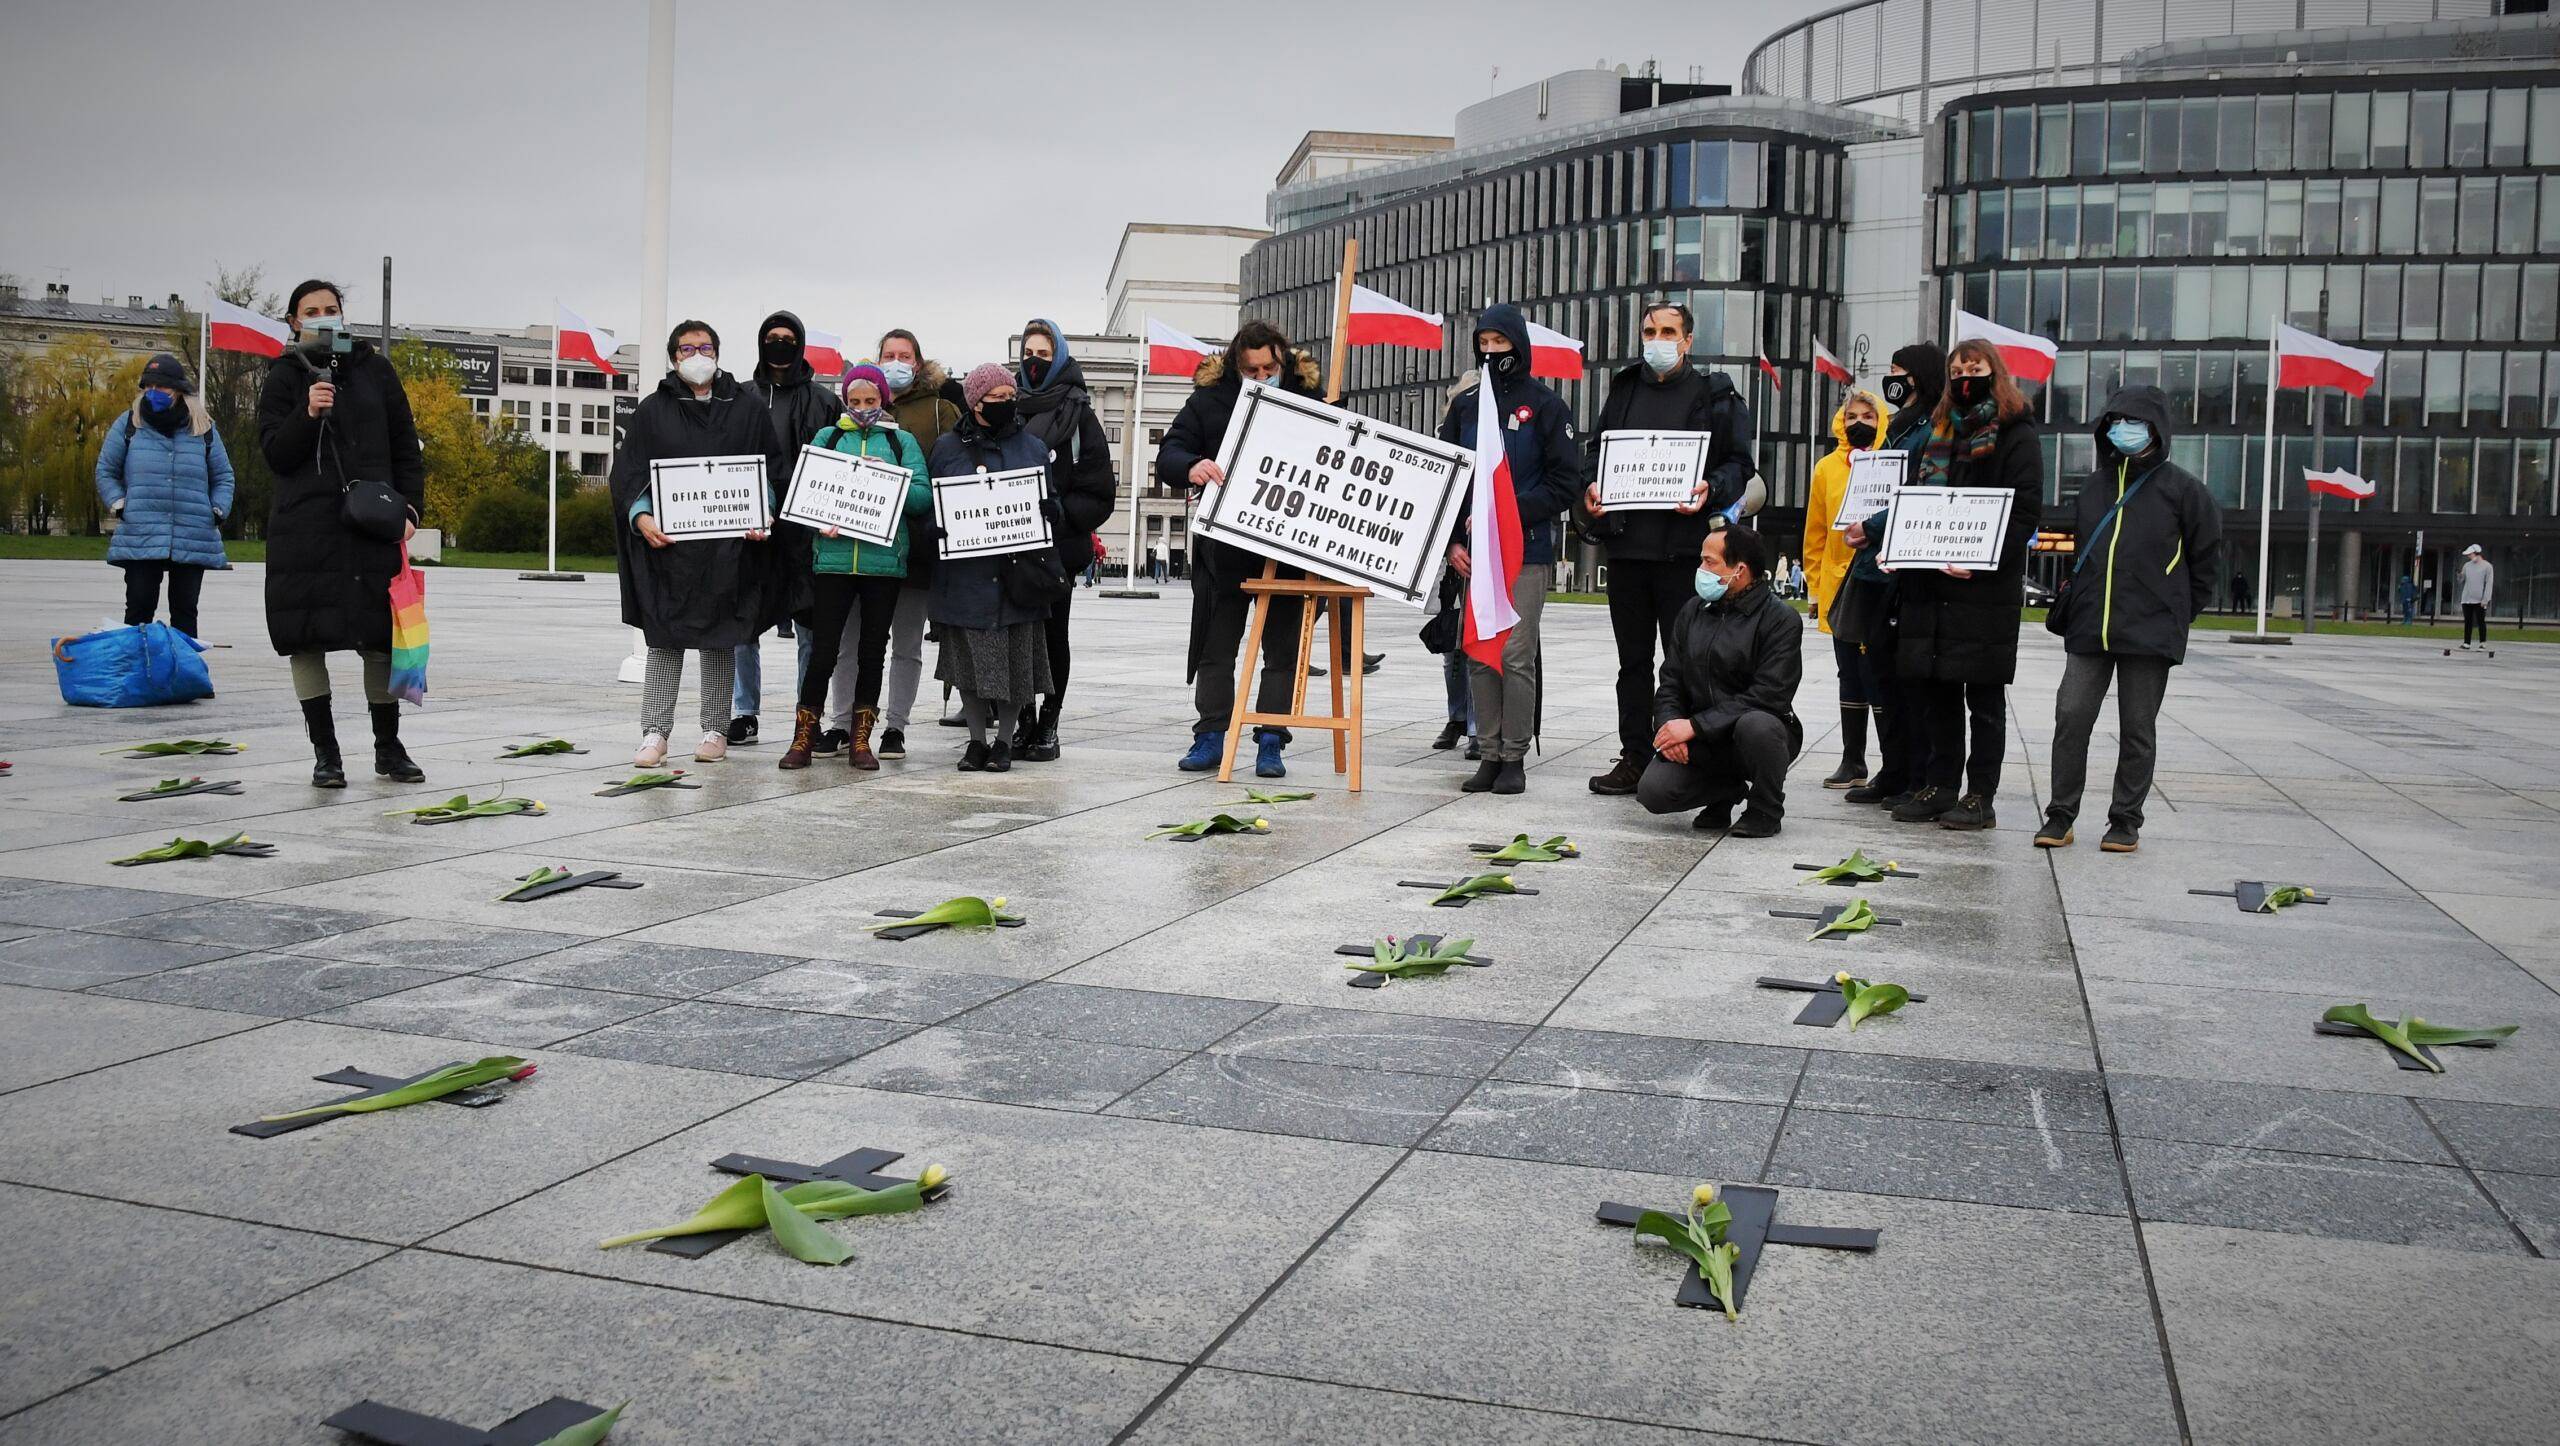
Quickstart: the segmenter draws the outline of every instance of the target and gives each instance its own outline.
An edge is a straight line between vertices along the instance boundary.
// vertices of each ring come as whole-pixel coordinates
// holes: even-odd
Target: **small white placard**
[[[1601,435],[1598,457],[1598,482],[1602,507],[1610,511],[1667,510],[1688,504],[1704,474],[1713,434],[1705,431],[1648,431],[1614,430]]]
[[[1998,567],[2016,494],[2002,488],[1905,487],[1892,497],[1878,564],[1886,569],[1954,566],[1985,570]]]
[[[759,454],[661,460],[651,463],[651,511],[657,529],[672,541],[735,538],[770,529],[770,501],[766,485],[766,458]]]
[[[936,519],[942,532],[940,556],[947,560],[1029,551],[1052,544],[1049,522],[1041,504],[1046,494],[1047,468],[1038,466],[995,472],[984,472],[938,477],[933,482]]]
[[[782,519],[818,529],[835,528],[840,535],[882,546],[894,545],[913,476],[906,467],[881,459],[807,445],[802,448],[780,515]]]
[[[1840,506],[1830,527],[1839,532],[1887,508],[1907,479],[1910,453],[1897,449],[1853,452],[1850,456],[1848,476]]]

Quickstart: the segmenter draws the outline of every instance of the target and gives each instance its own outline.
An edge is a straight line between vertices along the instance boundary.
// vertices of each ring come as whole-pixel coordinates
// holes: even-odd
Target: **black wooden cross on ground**
[[[571,890],[590,886],[621,890],[644,888],[643,882],[623,879],[616,871],[589,871],[551,880],[532,888],[506,895],[501,901],[512,903],[528,902]],[[529,876],[518,877],[520,883]]]
[[[687,771],[679,769],[673,771],[668,778],[656,782],[636,783],[627,781],[594,792],[593,797],[613,797],[658,788],[699,789],[701,785],[681,781]]]
[[[1725,1239],[1740,1248],[1732,1270],[1735,1298],[1731,1305],[1739,1313],[1764,1243],[1871,1253],[1880,1239],[1879,1230],[1798,1226],[1774,1222],[1778,1191],[1767,1187],[1737,1185],[1724,1187],[1721,1198],[1732,1214]],[[1691,1262],[1674,1302],[1683,1307],[1722,1309],[1722,1305]],[[1641,1207],[1603,1201],[1595,1217],[1602,1223],[1632,1229],[1642,1213]],[[1665,1211],[1678,1219],[1681,1211]]]
[[[359,1093],[326,1103],[342,1103],[385,1093],[415,1083],[440,1070],[453,1068],[467,1061],[454,1061],[406,1078],[383,1077],[350,1066],[315,1077],[317,1082],[359,1087]],[[263,1139],[348,1117],[343,1112],[272,1121],[261,1120],[231,1127],[228,1132]],[[508,1093],[492,1083],[442,1096],[432,1102],[478,1109],[503,1101]]]
[[[1880,866],[1879,878],[1917,879],[1923,877],[1919,873],[1902,869],[1892,863]],[[1866,881],[1849,874],[1823,881],[1826,885],[1852,887]],[[1792,865],[1796,871],[1817,872],[1833,866],[1802,862]]]
[[[567,1429],[605,1414],[607,1409],[569,1398],[556,1396],[507,1419],[495,1428],[480,1430],[367,1399],[329,1416],[322,1424],[381,1446],[535,1446]]]
[[[1476,895],[1454,899],[1434,899],[1433,905],[1439,907],[1464,908],[1472,899],[1515,896],[1536,896],[1539,891],[1533,888],[1517,887],[1510,890]],[[1456,886],[1456,881],[1447,883],[1410,880],[1399,881],[1398,887],[1444,891]]]
[[[1813,996],[1793,1022],[1797,1025],[1831,1027],[1846,1015],[1847,1001],[1837,980],[1805,981],[1762,975],[1756,982],[1759,987],[1808,993]],[[1914,993],[1908,995],[1909,1003],[1926,1002],[1926,995]]]
[[[1351,987],[1374,989],[1383,987],[1389,978],[1385,973],[1358,971],[1346,982]],[[1443,942],[1442,935],[1411,935],[1402,941],[1409,952],[1434,950]],[[1336,955],[1366,958],[1375,958],[1375,945],[1345,944],[1337,947]],[[1455,962],[1468,967],[1490,967],[1495,961],[1490,957],[1470,954]]]
[[[903,941],[927,935],[954,926],[936,923],[882,928],[873,933],[874,938],[891,941]],[[874,917],[906,919],[919,917],[924,911],[907,909],[886,909],[875,912]],[[1029,921],[1018,917],[1003,917],[998,919],[996,928],[1021,928]]]
[[[1824,928],[1828,928],[1845,912],[1848,906],[1835,904],[1820,911],[1768,910],[1770,917],[1814,921]],[[1878,916],[1875,921],[1876,925],[1898,927],[1903,926],[1903,921],[1897,918]],[[1818,937],[1827,938],[1844,938],[1849,936],[1840,934],[1826,934]]]
[[[245,791],[240,780],[208,781],[199,777],[186,780],[182,786],[175,788],[147,790],[120,796],[117,801],[132,802],[188,796],[213,794],[239,796]]]
[[[2198,896],[2235,898],[2240,912],[2249,913],[2276,912],[2266,907],[2268,897],[2273,890],[2284,886],[2262,881],[2236,881],[2231,890],[2189,889],[2188,894]],[[2325,906],[2332,901],[2328,896],[2315,893],[2298,902]]]
[[[862,1148],[816,1166],[733,1153],[711,1162],[714,1169],[734,1176],[759,1175],[781,1187],[822,1179],[847,1183],[869,1190],[882,1190],[911,1182],[877,1173],[884,1167],[904,1157],[902,1152]],[[731,1230],[664,1238],[649,1243],[649,1251],[697,1259],[753,1232]],[[939,1200],[949,1193],[950,1185],[946,1182],[925,1193],[925,1200]]]
[[[2315,1034],[2326,1036],[2365,1039],[2381,1047],[2397,1067],[2405,1071],[2435,1073],[2424,1064],[2362,1029],[2348,1024],[2322,1020],[2315,1024]],[[2450,1047],[2493,1048],[2499,1041],[2492,1039],[2456,1041]],[[2442,1061],[2434,1055],[2434,1046],[2422,1044],[2416,1046],[2420,1052],[2441,1066]]]

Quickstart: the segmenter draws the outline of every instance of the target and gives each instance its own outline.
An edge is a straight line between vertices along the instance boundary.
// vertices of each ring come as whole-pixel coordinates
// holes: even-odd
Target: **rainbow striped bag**
[[[429,632],[425,607],[423,575],[404,557],[402,571],[391,581],[388,594],[394,620],[389,690],[394,697],[423,708],[427,688],[426,671],[429,654]]]

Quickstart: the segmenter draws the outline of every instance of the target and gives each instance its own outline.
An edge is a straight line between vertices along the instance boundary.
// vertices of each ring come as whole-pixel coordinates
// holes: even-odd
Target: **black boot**
[[[307,732],[314,749],[315,760],[311,781],[314,788],[343,789],[346,785],[342,757],[335,731],[331,696],[302,700],[300,705],[305,719]]]
[[[1842,762],[1822,783],[1830,789],[1854,789],[1869,777],[1864,755],[1868,729],[1868,710],[1866,705],[1844,704],[1840,706],[1841,720]]]
[[[399,738],[399,709],[396,703],[369,705],[374,742],[376,774],[403,783],[425,782],[425,774],[406,752]]]

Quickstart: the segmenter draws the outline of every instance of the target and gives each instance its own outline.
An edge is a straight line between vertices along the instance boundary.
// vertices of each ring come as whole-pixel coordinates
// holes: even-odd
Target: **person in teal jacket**
[[[792,741],[778,765],[786,771],[809,768],[827,695],[845,631],[858,614],[852,729],[844,752],[852,769],[876,772],[880,763],[871,746],[892,622],[907,571],[913,520],[931,508],[931,475],[922,449],[886,408],[890,389],[881,368],[864,362],[847,369],[840,384],[845,411],[834,425],[818,431],[813,446],[895,463],[910,474],[901,521],[893,540],[885,546],[843,536],[831,527],[815,533],[811,545],[814,603],[810,649],[800,684]]]
[[[93,476],[102,505],[120,518],[107,558],[126,572],[126,625],[150,623],[157,609],[162,577],[166,577],[172,626],[191,637],[199,636],[198,603],[204,571],[229,567],[219,529],[234,504],[234,473],[223,442],[178,357],[161,352],[147,362],[133,407],[108,428]]]

